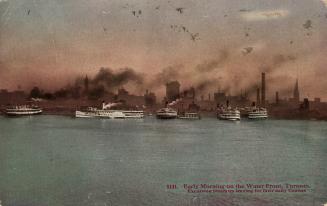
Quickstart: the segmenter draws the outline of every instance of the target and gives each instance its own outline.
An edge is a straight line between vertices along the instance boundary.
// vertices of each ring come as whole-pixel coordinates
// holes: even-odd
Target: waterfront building
[[[152,107],[156,105],[156,96],[153,92],[149,92],[147,89],[146,92],[144,95],[144,97],[145,105],[149,107]]]
[[[177,100],[180,96],[180,83],[177,81],[171,81],[166,84],[166,97],[168,102],[171,102]]]

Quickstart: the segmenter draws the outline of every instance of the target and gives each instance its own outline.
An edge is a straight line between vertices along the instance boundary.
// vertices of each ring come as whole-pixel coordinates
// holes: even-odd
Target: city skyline
[[[228,99],[238,99],[246,102],[250,101],[254,102],[258,105],[265,105],[265,103],[272,104],[277,104],[281,101],[298,104],[306,99],[314,101],[322,101],[321,97],[317,96],[310,98],[302,94],[299,88],[299,84],[298,79],[295,80],[294,87],[289,89],[293,93],[290,95],[281,95],[280,97],[279,91],[275,91],[274,96],[266,96],[267,92],[266,87],[266,73],[261,73],[261,82],[257,83],[257,87],[255,89],[255,94],[246,90],[242,90],[234,95],[219,88],[216,90],[205,93],[203,90],[199,90],[192,86],[188,87],[183,86],[176,80],[167,81],[167,83],[162,85],[162,88],[165,88],[165,95],[159,96],[161,100],[170,103],[174,102],[176,100],[192,97],[191,99],[198,101],[216,101],[220,102],[221,97]],[[156,99],[156,93],[146,88],[144,92],[138,93],[136,94],[125,89],[124,84],[116,85],[112,88],[108,88],[105,84],[108,83],[108,77],[101,76],[98,74],[94,79],[90,78],[86,75],[84,79],[79,79],[76,81],[74,86],[63,87],[55,91],[48,91],[38,87],[39,86],[35,86],[29,91],[23,90],[21,88],[17,88],[17,90],[9,91],[6,89],[0,89],[1,94],[14,94],[14,93],[31,98],[33,98],[32,94],[36,88],[38,97],[49,99],[63,98],[62,93],[73,92],[78,96],[72,97],[65,96],[64,99],[74,98],[76,99],[88,97],[89,99],[98,100],[109,95],[124,95],[136,97],[152,98]],[[116,83],[110,82],[111,86]],[[125,80],[121,79],[119,81],[123,82]],[[102,77],[101,81],[97,80]]]

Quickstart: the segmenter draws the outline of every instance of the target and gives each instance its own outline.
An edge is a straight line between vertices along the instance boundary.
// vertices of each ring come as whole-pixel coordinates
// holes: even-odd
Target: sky
[[[101,67],[107,67],[118,72],[123,68],[130,68],[144,78],[142,85],[132,85],[136,82],[126,83],[126,87],[135,93],[140,94],[147,88],[163,95],[165,80],[180,80],[183,90],[194,85],[203,95],[220,89],[231,95],[246,91],[253,92],[260,82],[261,72],[266,72],[267,82],[268,98],[272,99],[276,91],[280,92],[281,98],[290,96],[295,83],[295,78],[299,79],[301,97],[319,97],[327,101],[326,63],[327,59],[327,0],[322,0],[160,0],[0,0],[0,88],[15,90],[18,86],[27,90],[36,85],[49,90],[56,90],[73,81],[78,76],[95,76]]]

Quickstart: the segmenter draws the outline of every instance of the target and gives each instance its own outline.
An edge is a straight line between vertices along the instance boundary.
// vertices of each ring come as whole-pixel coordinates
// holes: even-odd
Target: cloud
[[[278,19],[283,18],[289,15],[289,11],[288,10],[280,9],[278,10],[272,10],[260,11],[256,11],[243,13],[242,12],[241,17],[247,21],[260,21]],[[327,3],[327,0],[325,0],[326,1]]]
[[[321,0],[322,4],[323,2],[326,8],[327,6],[327,0]]]

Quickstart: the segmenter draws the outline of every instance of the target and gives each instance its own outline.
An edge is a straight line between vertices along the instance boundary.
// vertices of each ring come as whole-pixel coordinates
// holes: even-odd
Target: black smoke
[[[148,83],[147,82],[149,88],[156,88],[164,86],[167,83],[171,81],[178,80],[185,78],[187,78],[187,75],[189,75],[185,72],[182,73],[183,67],[184,69],[183,65],[174,65],[176,66],[171,66],[163,68],[162,71],[154,75],[152,79],[151,77]]]
[[[140,74],[136,73],[133,69],[129,68],[124,68],[119,70],[115,72],[112,69],[108,68],[101,68],[94,78],[90,81],[93,85],[93,86],[104,85],[107,89],[112,90],[120,87],[123,86],[129,82],[133,82],[139,85],[143,83],[143,78]]]
[[[218,58],[210,61],[206,61],[201,64],[197,65],[195,68],[196,71],[201,72],[209,72],[213,71],[224,64],[228,59],[229,58],[229,54],[228,51],[224,50],[222,50],[219,55]]]

